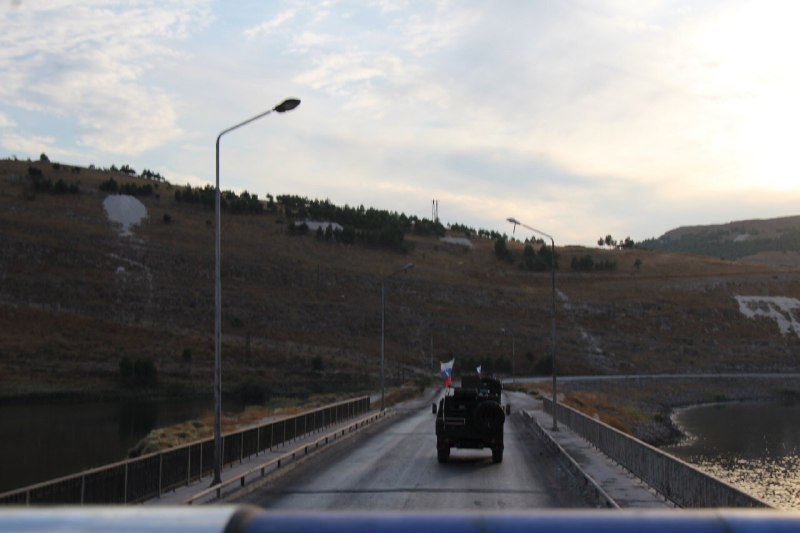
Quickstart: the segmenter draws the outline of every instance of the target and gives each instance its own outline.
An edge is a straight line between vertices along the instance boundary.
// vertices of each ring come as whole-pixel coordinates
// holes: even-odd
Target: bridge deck
[[[556,433],[551,430],[552,418],[543,411],[540,401],[519,393],[508,393],[515,411],[522,410],[530,419],[530,424],[538,423],[544,433],[564,451],[579,468],[581,475],[592,479],[620,508],[667,508],[674,507],[642,482],[562,424]],[[265,463],[315,440],[336,428],[331,428],[325,432],[312,435],[243,461],[223,471],[223,480],[231,479],[261,464]],[[180,505],[210,486],[211,478],[207,477],[188,485],[164,494],[159,498],[144,503],[147,505]],[[195,503],[208,503],[215,499],[213,494]],[[237,481],[227,492],[232,492],[240,486]],[[247,478],[248,482],[260,476],[259,472]],[[391,419],[381,423],[393,424]],[[289,461],[284,461],[281,466],[285,466]],[[275,468],[270,467],[267,472]],[[429,404],[425,404],[429,410]]]

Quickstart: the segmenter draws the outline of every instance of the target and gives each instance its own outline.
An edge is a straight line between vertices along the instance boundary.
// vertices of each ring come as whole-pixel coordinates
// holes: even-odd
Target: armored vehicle
[[[499,380],[476,375],[462,377],[461,387],[452,388],[452,395],[446,395],[440,400],[436,416],[436,428],[438,461],[444,464],[449,458],[451,448],[491,449],[493,462],[500,463],[503,457],[503,428],[505,420],[505,414],[500,404],[502,386]]]

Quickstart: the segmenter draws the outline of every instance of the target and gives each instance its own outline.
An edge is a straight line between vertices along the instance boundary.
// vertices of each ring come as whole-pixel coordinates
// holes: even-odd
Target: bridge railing
[[[120,504],[140,502],[160,495],[179,486],[186,485],[213,472],[213,437],[166,450],[84,471],[79,473],[0,494],[0,504],[26,505],[45,504]],[[222,457],[223,467],[289,442],[299,437],[322,430],[342,421],[367,412],[371,406],[369,397],[365,396],[329,405],[293,416],[222,435]]]
[[[739,507],[771,507],[770,505],[691,465],[574,409],[559,403],[557,417],[559,421],[587,440],[613,460],[625,468],[676,505],[686,508]],[[545,410],[552,415],[552,401],[544,398]]]

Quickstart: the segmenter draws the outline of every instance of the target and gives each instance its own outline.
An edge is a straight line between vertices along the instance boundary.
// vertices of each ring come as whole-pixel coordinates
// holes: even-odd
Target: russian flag
[[[444,386],[448,389],[451,385],[452,381],[452,371],[454,363],[454,359],[452,359],[448,362],[440,362],[441,372],[441,376],[444,382]]]

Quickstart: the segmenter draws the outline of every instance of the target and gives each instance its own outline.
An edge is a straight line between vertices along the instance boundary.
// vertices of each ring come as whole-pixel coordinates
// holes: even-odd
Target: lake
[[[676,456],[768,503],[782,509],[800,510],[800,427],[800,405],[775,403],[721,403],[688,408],[677,411],[673,416],[673,421],[687,437],[680,445],[664,447],[664,451]]]
[[[0,405],[0,493],[127,458],[128,450],[153,429],[192,419],[213,411],[213,400],[163,401],[123,401],[119,402],[12,405]]]

